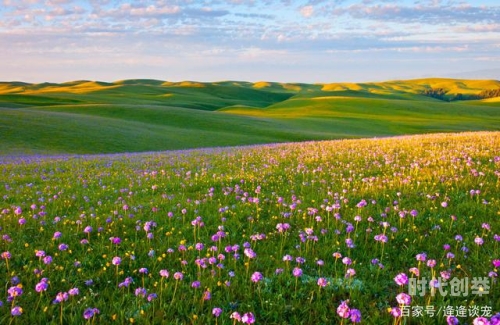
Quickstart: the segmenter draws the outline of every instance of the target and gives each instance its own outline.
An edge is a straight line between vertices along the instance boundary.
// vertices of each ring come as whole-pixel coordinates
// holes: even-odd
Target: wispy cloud
[[[47,67],[66,66],[65,75],[58,75],[57,80],[80,79],[76,74],[93,71],[92,62],[99,66],[100,74],[109,71],[108,81],[118,72],[113,67],[121,66],[121,73],[135,74],[177,70],[176,77],[182,79],[183,71],[193,73],[195,66],[205,77],[211,74],[213,80],[233,73],[239,80],[258,74],[257,62],[265,69],[262,74],[274,73],[277,79],[290,76],[292,70],[305,81],[312,81],[319,76],[328,77],[327,71],[331,71],[332,78],[339,69],[351,66],[353,71],[364,64],[352,64],[354,59],[367,63],[369,59],[378,60],[371,68],[364,66],[363,71],[369,79],[381,75],[382,62],[414,62],[407,71],[418,71],[432,67],[431,60],[438,57],[444,69],[455,70],[456,66],[444,64],[444,58],[470,66],[469,70],[497,61],[481,59],[499,56],[500,22],[500,5],[492,0],[418,0],[414,1],[358,0],[145,0],[139,1],[105,0],[4,0],[0,9],[0,44],[9,44],[0,54],[0,70],[12,80],[23,66],[20,62],[28,61],[34,77],[47,76]]]

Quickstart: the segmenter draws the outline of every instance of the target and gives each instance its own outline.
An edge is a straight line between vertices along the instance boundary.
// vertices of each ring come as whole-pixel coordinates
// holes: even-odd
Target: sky
[[[79,80],[116,81],[126,79],[155,79],[173,81],[191,80],[208,82],[229,80],[319,83],[340,82],[361,82],[432,77],[500,78],[500,2],[496,0],[291,0],[143,0],[132,1],[111,0],[0,0],[0,81],[61,82]]]

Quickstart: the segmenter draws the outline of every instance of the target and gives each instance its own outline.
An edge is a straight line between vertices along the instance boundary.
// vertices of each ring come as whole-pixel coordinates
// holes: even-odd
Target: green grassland
[[[0,82],[0,151],[2,155],[33,154],[136,152],[203,147],[228,146],[280,142],[388,136],[406,134],[491,130],[500,130],[500,101],[496,98],[448,101],[460,94],[467,96],[476,95],[486,90],[500,89],[500,81],[488,80],[424,79],[375,83],[287,84],[268,82],[253,83],[229,81],[208,83],[192,82],[169,82],[143,79],[112,82],[76,81],[58,84],[47,83],[33,84],[18,82]],[[440,90],[441,99],[424,96],[425,91]]]

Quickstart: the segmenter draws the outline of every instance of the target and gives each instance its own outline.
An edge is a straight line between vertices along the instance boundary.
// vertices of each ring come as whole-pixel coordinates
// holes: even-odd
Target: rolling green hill
[[[314,84],[229,81],[206,83],[188,81],[172,82],[145,80],[126,80],[109,83],[82,80],[57,84],[50,83],[34,84],[19,82],[0,82],[0,155],[38,154],[134,152],[294,141],[346,138],[372,137],[437,132],[449,132],[500,129],[500,102],[497,98],[484,98],[498,94],[500,82],[495,80],[424,79],[373,83],[348,83]]]

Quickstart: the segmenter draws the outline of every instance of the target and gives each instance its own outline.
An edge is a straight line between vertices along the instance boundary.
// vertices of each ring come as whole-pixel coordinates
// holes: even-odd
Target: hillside
[[[500,82],[495,80],[465,80],[436,78],[372,83],[345,83],[315,84],[229,81],[205,83],[192,81],[174,82],[141,79],[117,81],[111,83],[83,80],[57,84],[51,83],[34,84],[19,82],[0,82],[0,150],[3,155],[34,154],[134,152],[294,141],[387,136],[405,134],[486,130],[498,130],[500,123],[500,103],[497,96]]]

